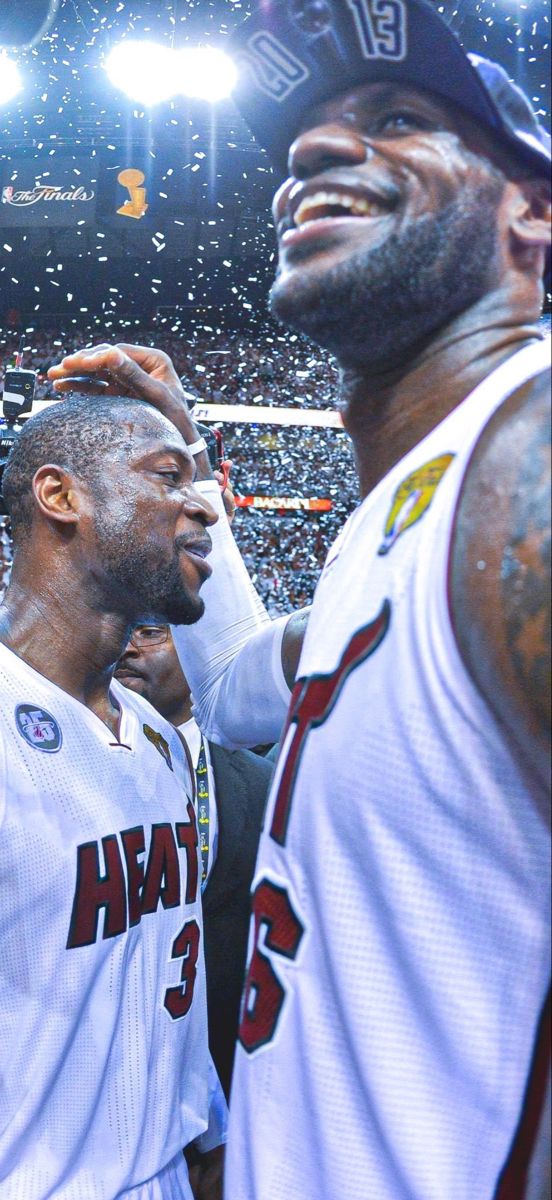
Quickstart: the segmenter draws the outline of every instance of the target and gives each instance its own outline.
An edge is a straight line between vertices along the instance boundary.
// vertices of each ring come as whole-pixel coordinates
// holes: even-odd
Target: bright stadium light
[[[7,57],[4,53],[0,52],[0,104],[7,103],[17,95],[22,88],[22,79],[17,64],[12,60]]]
[[[111,82],[133,100],[147,107],[167,100],[179,90],[178,83],[177,59],[175,53],[167,47],[148,41],[137,41],[125,40],[113,49],[107,59],[105,66]]]
[[[186,96],[213,102],[227,98],[231,93],[237,81],[237,70],[232,60],[222,50],[212,47],[186,47],[177,52],[178,68],[178,91]]]
[[[149,41],[135,41],[127,39],[114,48],[108,57],[105,65],[111,82],[133,100],[147,107],[165,101],[178,94],[213,102],[226,98],[231,94],[237,79],[237,71],[233,62],[222,50],[212,47],[187,47],[176,51]]]

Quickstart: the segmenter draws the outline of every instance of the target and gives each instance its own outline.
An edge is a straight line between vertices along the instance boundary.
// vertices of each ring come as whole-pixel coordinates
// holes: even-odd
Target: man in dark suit
[[[229,1094],[245,967],[249,921],[249,896],[268,787],[274,765],[248,750],[231,752],[205,741],[192,716],[190,692],[176,653],[168,625],[143,625],[136,628],[116,668],[115,677],[124,685],[142,696],[181,733],[189,749],[196,780],[196,796],[203,870],[202,888],[210,1050],[227,1098]]]

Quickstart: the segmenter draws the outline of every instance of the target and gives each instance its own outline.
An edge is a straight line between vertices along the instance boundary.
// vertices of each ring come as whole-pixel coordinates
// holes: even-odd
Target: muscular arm
[[[209,558],[214,572],[201,589],[206,612],[197,625],[173,628],[173,639],[194,699],[194,716],[209,739],[232,749],[271,743],[279,739],[286,716],[304,634],[306,614],[271,622],[250,580],[226,520],[223,515],[211,530],[213,549]],[[218,512],[222,511],[222,502],[212,481],[198,485]]]
[[[310,613],[310,607],[299,611],[290,617],[286,625],[283,636],[281,657],[284,677],[288,688],[292,691],[297,675],[298,667]]]
[[[550,738],[550,416],[548,376],[543,374],[516,391],[490,422],[480,440],[465,480],[459,507],[452,552],[451,593],[453,618],[461,654],[473,679],[508,734],[520,762],[544,804],[548,795]]]

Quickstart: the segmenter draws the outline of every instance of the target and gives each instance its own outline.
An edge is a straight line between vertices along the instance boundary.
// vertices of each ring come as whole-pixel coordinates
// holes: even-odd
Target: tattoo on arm
[[[545,721],[549,721],[550,617],[550,579],[551,557],[550,506],[550,420],[544,417],[535,429],[527,449],[518,488],[510,500],[512,536],[503,553],[501,568],[501,588],[507,643],[520,685],[529,698],[535,715]]]

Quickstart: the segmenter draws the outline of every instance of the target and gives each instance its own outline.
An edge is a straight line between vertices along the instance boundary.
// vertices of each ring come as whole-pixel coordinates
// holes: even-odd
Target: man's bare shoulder
[[[453,619],[461,654],[474,681],[509,734],[533,776],[547,784],[550,717],[550,381],[548,372],[543,372],[514,392],[488,423],[478,443],[465,478],[456,519],[451,560],[451,596]]]

